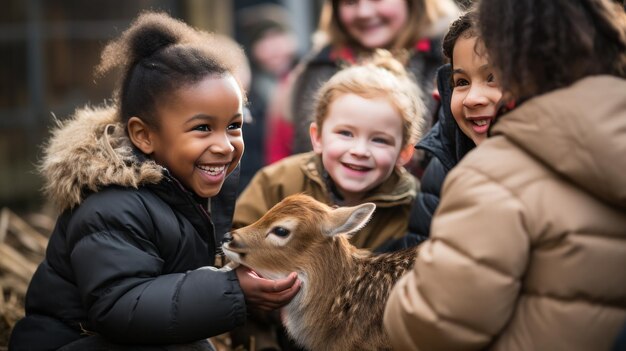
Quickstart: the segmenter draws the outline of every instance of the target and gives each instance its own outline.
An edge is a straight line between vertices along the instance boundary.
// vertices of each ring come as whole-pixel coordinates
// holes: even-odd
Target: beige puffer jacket
[[[416,266],[394,288],[386,307],[384,323],[396,350],[608,350],[626,321],[626,80],[604,75],[581,80],[569,87],[529,100],[501,118],[494,127],[493,136],[472,152],[450,173],[444,185],[441,203],[433,221],[430,239],[421,246]]]

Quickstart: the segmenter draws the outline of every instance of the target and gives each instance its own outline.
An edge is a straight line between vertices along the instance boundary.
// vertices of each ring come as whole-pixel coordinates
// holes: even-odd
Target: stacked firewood
[[[1,208],[0,213],[0,338],[0,350],[6,350],[10,333],[15,323],[24,316],[24,300],[28,284],[38,265],[43,258],[48,240],[48,235],[52,231],[53,221],[49,216],[41,214],[34,214],[25,219],[17,215],[7,208]]]

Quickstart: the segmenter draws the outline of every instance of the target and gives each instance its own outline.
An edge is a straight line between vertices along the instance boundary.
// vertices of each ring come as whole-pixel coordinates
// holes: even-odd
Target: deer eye
[[[273,229],[269,232],[274,234],[277,236],[282,237],[286,237],[290,235],[290,231],[287,229],[286,228],[277,226],[278,227],[271,228]]]

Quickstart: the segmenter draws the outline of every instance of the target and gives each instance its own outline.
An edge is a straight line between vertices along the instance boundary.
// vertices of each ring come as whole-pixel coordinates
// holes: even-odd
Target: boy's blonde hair
[[[369,99],[381,97],[388,99],[393,106],[397,109],[403,121],[402,140],[402,146],[415,144],[421,136],[421,129],[424,119],[425,107],[421,97],[421,90],[405,67],[387,51],[379,49],[374,54],[371,60],[363,64],[348,67],[338,72],[319,89],[316,98],[313,119],[318,127],[318,133],[321,133],[324,122],[327,117],[331,104],[340,96],[346,94],[354,94]],[[354,116],[355,120],[361,116]]]

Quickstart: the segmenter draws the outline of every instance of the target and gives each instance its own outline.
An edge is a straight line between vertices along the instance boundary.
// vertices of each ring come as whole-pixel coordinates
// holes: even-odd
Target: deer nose
[[[232,241],[233,239],[233,237],[231,233],[230,232],[226,232],[223,237],[223,243],[227,243]]]

